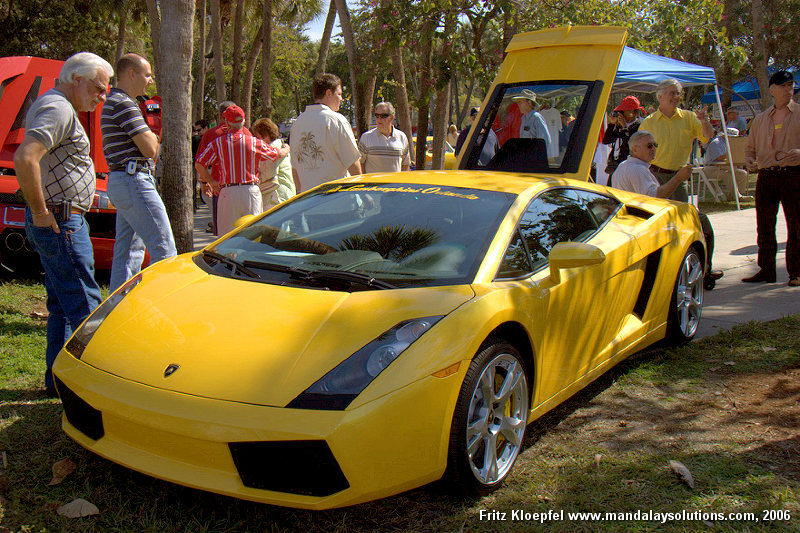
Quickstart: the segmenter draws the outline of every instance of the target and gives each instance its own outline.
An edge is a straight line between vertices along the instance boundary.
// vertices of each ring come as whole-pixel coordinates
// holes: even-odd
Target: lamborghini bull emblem
[[[164,378],[166,378],[170,376],[180,368],[180,366],[176,364],[171,364],[166,367],[166,368],[163,374]]]

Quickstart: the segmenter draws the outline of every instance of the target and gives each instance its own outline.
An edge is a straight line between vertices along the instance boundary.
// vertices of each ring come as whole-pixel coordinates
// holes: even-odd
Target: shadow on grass
[[[4,315],[15,315],[21,317],[27,317],[27,316],[15,310],[7,310],[0,306],[0,331],[2,331],[3,335],[8,337],[22,335],[46,335],[46,321],[43,320],[32,323],[26,323],[10,320]]]

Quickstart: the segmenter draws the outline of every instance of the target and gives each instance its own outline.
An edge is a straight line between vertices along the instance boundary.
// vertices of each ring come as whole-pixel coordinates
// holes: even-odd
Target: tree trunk
[[[213,47],[213,66],[216,83],[216,95],[217,103],[221,102],[227,99],[227,95],[224,71],[223,62],[222,35],[220,5],[220,0],[210,0],[212,45]],[[154,0],[147,0],[149,2]]]
[[[245,114],[245,121],[248,127],[253,121],[251,120],[252,100],[252,89],[255,69],[257,61],[261,51],[264,30],[263,23],[259,29],[254,39],[248,59],[242,89],[242,103]]]
[[[115,68],[124,53],[126,34],[126,25],[129,11],[127,3],[123,3],[120,9],[119,16],[120,20],[119,25],[114,65]]]
[[[231,80],[231,86],[232,100],[241,105],[240,97],[242,54],[242,33],[243,17],[245,0],[238,0],[235,11],[233,29],[233,60]]]
[[[162,49],[160,44],[161,32],[160,16],[156,0],[146,0],[148,11],[152,44],[153,52],[153,62],[152,66],[153,74],[156,80],[160,79],[162,59]]]
[[[349,11],[345,0],[335,0],[345,45],[346,52],[348,60],[351,85],[351,92],[353,100],[352,107],[357,121],[361,114],[359,110],[363,104],[358,99],[359,92],[357,82],[356,69],[359,64],[358,61],[354,35],[351,22]],[[359,134],[361,133],[359,125],[357,124]]]
[[[440,170],[444,168],[444,143],[447,132],[449,112],[450,88],[450,82],[447,82],[444,87],[437,92],[434,114],[433,137],[433,148],[432,169]]]
[[[415,158],[417,164],[415,168],[419,170],[424,169],[426,160],[426,144],[430,106],[430,99],[432,82],[431,75],[433,32],[438,23],[438,19],[429,19],[424,22],[421,33],[421,45],[420,56],[418,109],[416,153]]]
[[[199,38],[199,42],[197,58],[197,65],[198,73],[193,84],[193,122],[203,118],[204,112],[205,81],[206,75],[206,60],[205,56],[206,52],[206,0],[197,0],[197,6]]]
[[[763,14],[763,5],[762,0],[753,0],[751,4],[751,9],[753,25],[753,48],[754,54],[751,58],[760,90],[761,96],[760,102],[762,111],[767,109],[771,104],[771,97],[768,91],[767,62],[764,31]]]
[[[444,169],[444,146],[448,123],[450,95],[450,67],[453,52],[452,39],[444,39],[441,46],[436,75],[437,79],[437,87],[433,134],[433,149],[432,168],[438,170]],[[455,13],[451,10],[445,14],[444,35],[455,35],[457,22]]]
[[[317,74],[324,73],[326,69],[327,59],[332,31],[336,16],[336,0],[331,0],[322,37],[321,38],[318,58],[315,73]]]
[[[164,109],[163,121],[162,166],[162,192],[179,254],[193,250],[193,238],[191,148],[191,68],[192,58],[194,3],[183,0],[159,0],[165,23],[161,32],[161,43],[169,53],[164,55],[162,90]]]
[[[361,135],[369,129],[372,103],[376,81],[376,75],[374,69],[365,82],[359,82],[358,90],[359,96],[359,100],[362,104],[356,111],[356,124],[357,134],[356,138],[360,138]]]
[[[461,108],[458,112],[457,121],[457,125],[460,129],[463,127],[469,127],[469,125],[462,126],[470,108],[470,102],[472,94],[474,90],[475,82],[475,77],[474,73],[471,73],[470,81],[464,96],[464,102]]]
[[[398,126],[406,135],[410,143],[413,137],[412,132],[411,116],[406,83],[404,63],[401,46],[393,47],[391,56],[393,72],[395,83],[395,89],[396,109]],[[411,153],[412,165],[415,160],[415,154]]]
[[[272,108],[271,97],[271,86],[272,32],[273,0],[264,0],[262,19],[263,32],[262,47],[262,60],[261,64],[262,70],[262,83],[261,87],[262,107],[262,116],[267,118],[271,117]]]

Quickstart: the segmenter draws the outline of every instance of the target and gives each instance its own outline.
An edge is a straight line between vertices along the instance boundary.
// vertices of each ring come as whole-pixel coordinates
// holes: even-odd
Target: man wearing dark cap
[[[459,154],[462,147],[465,141],[470,130],[470,126],[466,126],[460,131],[454,148],[456,156]],[[470,125],[474,122],[477,116],[479,111],[479,107],[472,107],[470,111],[469,120],[470,118]]]
[[[274,161],[289,154],[289,146],[284,144],[280,149],[273,148],[265,142],[244,132],[244,112],[239,106],[232,104],[221,115],[228,131],[223,135],[218,137],[208,144],[203,152],[198,155],[195,166],[201,181],[209,183],[214,191],[219,193],[217,222],[219,231],[222,235],[232,230],[237,219],[248,214],[255,215],[261,213],[262,203],[258,175],[259,163],[264,160]],[[218,167],[219,179],[215,179],[208,171],[208,167]]]
[[[609,121],[609,126],[606,130],[601,142],[611,147],[605,172],[609,175],[608,185],[612,185],[611,176],[621,162],[627,159],[630,152],[628,144],[630,138],[639,128],[641,121],[639,114],[645,112],[639,101],[635,96],[627,96],[622,101],[612,112]]]
[[[759,272],[741,281],[750,283],[761,282],[772,283],[776,281],[776,258],[777,250],[776,227],[778,207],[782,204],[787,225],[788,235],[786,249],[786,262],[789,278],[789,286],[800,287],[800,105],[793,101],[794,79],[790,72],[784,70],[774,73],[769,80],[769,91],[774,104],[753,119],[745,151],[747,168],[752,172],[758,172],[756,192],[757,239]]]

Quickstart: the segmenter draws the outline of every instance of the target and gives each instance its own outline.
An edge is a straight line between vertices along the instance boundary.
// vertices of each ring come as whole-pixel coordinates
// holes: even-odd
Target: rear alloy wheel
[[[696,250],[690,249],[685,256],[682,262],[675,285],[669,311],[667,328],[668,342],[680,344],[690,341],[696,333],[700,320],[703,306],[704,288],[704,267]]]
[[[511,470],[515,461],[521,450],[526,427],[529,404],[529,392],[526,368],[519,353],[512,345],[500,342],[489,346],[480,352],[471,362],[460,391],[451,428],[447,478],[454,487],[463,492],[474,494],[486,494],[498,488]]]

